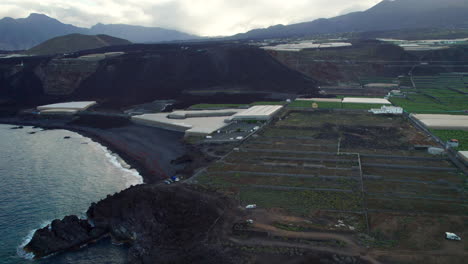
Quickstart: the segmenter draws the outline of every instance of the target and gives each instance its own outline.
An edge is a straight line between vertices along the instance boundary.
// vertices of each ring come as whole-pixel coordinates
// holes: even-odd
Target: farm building
[[[213,110],[176,111],[169,113],[146,114],[132,117],[132,120],[136,123],[144,125],[153,126],[174,131],[185,132],[186,136],[204,136],[209,135],[227,126],[234,121],[249,120],[259,120],[259,121],[271,119],[276,113],[282,109],[282,106],[254,106],[248,109],[235,109]]]
[[[299,98],[295,100],[298,101],[303,101],[320,102],[334,102],[341,103],[342,101],[342,99],[334,98]]]
[[[347,97],[343,99],[342,103],[350,103],[369,104],[378,104],[387,105],[385,104],[391,105],[391,101],[390,103],[388,100],[380,98],[361,98]]]
[[[184,132],[188,135],[198,135],[203,136],[208,135],[230,124],[225,121],[230,117],[244,109],[226,109],[224,110],[211,110],[189,111],[175,111],[171,113],[166,113],[146,114],[132,117],[132,120],[136,123],[144,125],[152,126],[173,131]]]
[[[399,107],[389,106],[383,106],[379,109],[372,109],[368,111],[374,114],[387,114],[402,115],[403,113],[403,108]]]
[[[449,147],[454,148],[458,148],[460,144],[458,140],[456,139],[451,139],[447,141],[446,144],[447,148]]]
[[[414,114],[413,116],[420,121],[425,124],[428,128],[437,129],[460,130],[464,130],[468,131],[468,116],[462,115],[449,115],[427,114]]]
[[[174,119],[183,119],[201,117],[228,117],[238,113],[241,110],[237,109],[224,109],[222,110],[208,110],[186,111],[175,111],[169,114],[167,118]]]
[[[460,158],[462,159],[465,164],[468,164],[468,151],[460,151],[459,154]]]
[[[37,107],[37,110],[39,110],[40,114],[47,114],[54,115],[52,114],[61,115],[72,115],[78,113],[76,112],[84,111],[96,105],[98,103],[94,101],[82,101],[80,102],[70,102],[53,104],[41,106]]]
[[[283,106],[273,105],[261,105],[257,106],[254,106],[250,108],[235,114],[231,117],[231,120],[257,120],[261,121],[266,120],[264,121],[269,120],[277,113],[283,108]]]
[[[182,120],[178,119],[174,119],[168,118],[167,113],[162,113],[158,114],[148,114],[137,116],[132,117],[132,119],[135,123],[144,125],[151,126],[173,131],[184,132],[187,136],[191,135],[202,136],[208,135],[228,125],[225,121],[226,117],[201,117],[189,118]]]
[[[365,84],[364,87],[369,88],[398,88],[399,85],[394,83],[368,83],[370,84]]]

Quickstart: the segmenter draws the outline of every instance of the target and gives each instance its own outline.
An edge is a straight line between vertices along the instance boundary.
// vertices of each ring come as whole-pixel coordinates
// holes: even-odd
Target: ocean
[[[64,253],[41,260],[31,260],[29,256],[25,255],[21,248],[32,236],[34,231],[48,224],[53,220],[72,214],[83,216],[91,203],[99,201],[107,196],[143,182],[142,178],[135,170],[127,169],[121,159],[111,153],[104,147],[88,138],[82,136],[76,133],[64,130],[43,130],[39,128],[25,127],[21,129],[13,130],[11,125],[0,125],[0,264],[27,264],[96,263],[125,263],[127,251],[125,247],[112,245],[110,240],[103,240],[98,243],[77,251]]]

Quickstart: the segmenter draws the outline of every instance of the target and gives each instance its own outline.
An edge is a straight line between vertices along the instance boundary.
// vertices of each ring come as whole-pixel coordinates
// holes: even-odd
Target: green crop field
[[[260,105],[285,105],[285,102],[271,101],[259,101],[261,102],[256,102],[248,104],[198,104],[190,106],[189,109],[193,110],[202,109],[211,109],[230,108],[236,108],[253,106]]]
[[[393,104],[404,108],[406,112],[415,113],[440,114],[467,114],[468,108],[468,94],[464,93],[468,90],[468,86],[465,80],[465,76],[461,74],[446,73],[432,76],[418,76],[412,77],[417,89],[409,89],[405,90],[406,98],[392,98],[390,99]]]
[[[303,101],[295,101],[290,104],[289,103],[289,107],[306,108],[312,108],[313,104],[316,103],[317,103],[319,109],[329,109],[342,108],[342,103],[340,102],[323,102]]]
[[[406,111],[411,113],[432,114],[468,114],[464,111],[468,110],[468,101],[463,102],[447,103],[444,104],[436,102],[426,97],[417,97],[426,101],[422,101],[410,100],[416,98],[410,95],[409,99],[405,98],[391,98],[390,100],[394,105],[402,107]]]
[[[301,100],[293,102],[288,106],[290,107],[305,108],[312,108],[314,103],[316,103],[317,104],[319,109],[344,109],[365,110],[369,110],[373,108],[381,108],[382,104],[372,104],[356,103],[352,103],[330,102],[325,102],[303,101],[299,101]]]
[[[347,109],[364,110],[369,110],[375,108],[379,108],[380,110],[380,108],[385,105],[379,104],[371,104],[353,103],[343,103],[343,109]]]
[[[452,139],[456,139],[460,141],[460,145],[458,149],[458,150],[463,151],[468,151],[468,131],[456,130],[431,130],[432,132],[433,133],[444,141],[446,141]]]

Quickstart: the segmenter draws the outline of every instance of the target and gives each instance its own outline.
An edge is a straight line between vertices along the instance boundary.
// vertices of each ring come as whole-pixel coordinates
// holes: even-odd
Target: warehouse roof
[[[427,127],[432,128],[462,130],[468,130],[468,116],[464,115],[448,115],[426,114],[414,114],[413,116],[419,120],[427,126]]]
[[[83,101],[79,102],[70,102],[53,104],[41,106],[37,107],[37,109],[41,111],[46,110],[66,109],[80,111],[85,110],[97,104],[97,102],[93,101]]]
[[[248,109],[235,109],[213,110],[189,111],[176,111],[168,114],[168,113],[147,114],[131,117],[137,123],[148,125],[171,130],[185,132],[189,135],[209,135],[223,128],[228,125],[231,120],[247,120],[251,119],[260,120],[268,120],[284,106],[268,106],[254,106]]]
[[[220,110],[195,110],[187,111],[179,110],[171,112],[168,117],[171,118],[178,119],[182,119],[198,117],[210,117],[231,116],[235,114],[244,110],[245,109],[224,109]]]
[[[361,98],[345,97],[342,102],[345,103],[356,103],[373,104],[392,104],[388,100],[380,98]]]
[[[77,113],[78,111],[79,110],[71,109],[47,109],[49,110],[44,110],[40,111],[40,114],[60,115],[73,115]]]
[[[342,99],[336,98],[299,98],[295,100],[298,101],[303,101],[320,102],[342,102]]]
[[[277,105],[261,105],[257,106],[254,106],[246,110],[240,112],[232,116],[232,120],[244,119],[256,119],[267,120],[269,119],[275,114],[283,108],[283,106]]]
[[[464,161],[468,164],[468,151],[460,151],[459,154]]]
[[[132,119],[137,123],[143,124],[176,131],[184,132],[192,134],[207,135],[212,133],[228,125],[229,124],[225,122],[226,118],[225,116],[203,117],[193,117],[182,119],[177,119],[169,118],[169,115],[166,113],[160,113],[156,114],[146,114],[138,116],[133,116]]]

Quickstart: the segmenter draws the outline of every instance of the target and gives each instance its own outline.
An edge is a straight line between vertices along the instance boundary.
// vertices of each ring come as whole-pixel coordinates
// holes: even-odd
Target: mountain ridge
[[[425,0],[423,4],[418,0],[384,0],[364,11],[354,12],[330,18],[320,18],[313,21],[287,25],[274,25],[267,28],[254,29],[247,32],[224,38],[213,38],[213,40],[232,40],[305,37],[320,34],[328,34],[358,32],[370,32],[415,29],[442,28],[455,29],[468,28],[468,5],[467,0]],[[15,50],[28,49],[51,38],[76,33],[90,35],[104,34],[119,38],[126,39],[134,43],[153,43],[171,41],[199,40],[201,37],[174,30],[157,27],[149,27],[120,24],[103,24],[99,23],[89,28],[82,28],[66,24],[42,14],[33,14],[25,18],[16,19],[10,18],[4,18],[0,20],[0,50]]]
[[[294,37],[301,37],[316,34],[334,33],[357,32],[380,31],[419,28],[444,27],[468,27],[468,4],[466,0],[448,0],[444,1],[430,0],[426,0],[422,6],[420,0],[384,0],[365,11],[360,11],[334,17],[330,18],[320,18],[313,21],[287,25],[277,25],[261,29],[256,29],[243,33],[232,36],[231,39],[254,39],[271,38]]]
[[[114,37],[128,40],[135,43],[151,43],[180,40],[187,40],[200,38],[197,36],[179,31],[155,27],[148,27],[118,24],[109,25],[97,24],[90,28],[85,28],[79,27],[69,24],[65,24],[56,19],[43,14],[31,13],[28,17],[15,19],[10,17],[6,17],[0,20],[0,50],[27,50],[41,43],[56,37],[72,34],[97,35],[110,35]],[[129,26],[133,31],[133,33],[128,30]]]

